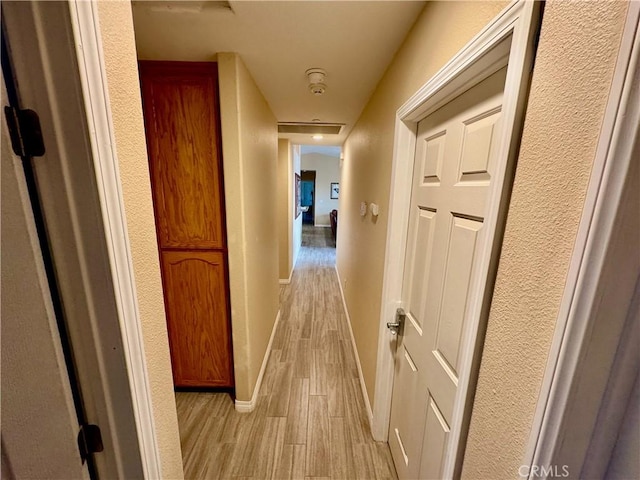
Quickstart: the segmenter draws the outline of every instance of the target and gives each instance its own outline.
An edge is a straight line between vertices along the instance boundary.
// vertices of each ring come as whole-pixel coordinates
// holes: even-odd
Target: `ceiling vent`
[[[305,134],[309,135],[318,134],[339,134],[344,124],[315,123],[305,122],[298,123],[290,122],[284,122],[282,123],[278,123],[278,132],[285,134]]]
[[[164,0],[158,1],[152,0],[138,1],[133,2],[134,6],[148,9],[149,11],[163,13],[196,14],[217,11],[233,12],[231,5],[227,0],[217,1],[213,0],[211,1],[171,0]]]

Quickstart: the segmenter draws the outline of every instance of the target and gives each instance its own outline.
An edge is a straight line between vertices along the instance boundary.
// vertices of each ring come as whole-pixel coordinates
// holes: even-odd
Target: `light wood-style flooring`
[[[331,232],[331,228],[325,227],[315,227],[312,225],[302,225],[302,246],[319,247],[335,247],[336,244]]]
[[[261,479],[318,478],[347,479],[397,479],[387,444],[373,441],[365,408],[349,332],[335,271],[335,249],[324,246],[303,246],[290,284],[281,287],[281,316],[255,410],[250,413],[235,412],[230,396],[218,393],[177,393],[176,397],[185,475],[187,479],[245,478]],[[306,228],[306,245],[326,243],[327,227],[310,230]]]

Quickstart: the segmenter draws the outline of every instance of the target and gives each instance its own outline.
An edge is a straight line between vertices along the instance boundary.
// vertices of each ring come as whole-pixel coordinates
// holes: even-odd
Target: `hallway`
[[[235,478],[276,479],[299,478],[386,479],[396,478],[387,444],[373,441],[362,395],[349,331],[335,272],[335,249],[324,246],[332,243],[330,229],[309,227],[305,232],[303,244],[291,283],[280,288],[281,316],[255,410],[249,414],[236,412],[228,394],[196,393],[177,393],[176,398],[185,476],[189,479]]]

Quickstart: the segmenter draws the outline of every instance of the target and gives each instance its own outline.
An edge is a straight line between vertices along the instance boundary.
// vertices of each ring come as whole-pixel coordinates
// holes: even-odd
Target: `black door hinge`
[[[19,109],[9,106],[5,106],[5,114],[13,150],[15,154],[21,157],[36,157],[43,156],[45,152],[45,148],[38,115],[35,111],[28,109]]]
[[[80,429],[77,440],[83,465],[91,454],[104,451],[100,429],[97,425],[90,424],[80,425]]]

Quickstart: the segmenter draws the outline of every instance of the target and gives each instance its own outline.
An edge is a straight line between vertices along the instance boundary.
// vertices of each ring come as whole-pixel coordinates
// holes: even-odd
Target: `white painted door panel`
[[[402,301],[408,316],[398,341],[391,415],[389,443],[400,478],[440,478],[445,447],[452,419],[458,381],[462,334],[467,321],[475,267],[486,233],[483,229],[491,180],[495,175],[497,138],[506,72],[505,67],[419,122],[415,154],[410,216],[404,272]]]
[[[79,428],[57,325],[21,161],[13,155],[6,125],[2,118],[1,157],[1,257],[2,271],[0,300],[2,304],[1,336],[2,446],[2,478],[9,480],[14,478],[45,479],[55,478],[76,479],[89,479],[87,465],[82,463],[76,439]],[[7,105],[5,85],[2,80],[2,105]]]

